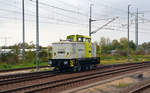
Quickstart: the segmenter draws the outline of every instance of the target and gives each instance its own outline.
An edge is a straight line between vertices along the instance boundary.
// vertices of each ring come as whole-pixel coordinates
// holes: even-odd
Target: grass
[[[33,62],[27,62],[29,63],[25,62],[22,62],[24,63],[14,64],[10,64],[4,63],[0,63],[0,70],[13,69],[20,68],[31,67],[35,67],[37,65]],[[40,62],[40,64],[38,65],[43,66],[47,66],[48,64],[48,62]]]
[[[130,86],[132,84],[130,83],[118,83],[120,84],[114,87],[119,88],[125,88]]]
[[[120,56],[116,55],[117,56],[107,55],[102,55],[101,58],[101,64],[114,64],[127,63],[128,62],[128,58],[124,56]],[[150,55],[134,55],[130,56],[130,62],[137,62],[150,61]]]

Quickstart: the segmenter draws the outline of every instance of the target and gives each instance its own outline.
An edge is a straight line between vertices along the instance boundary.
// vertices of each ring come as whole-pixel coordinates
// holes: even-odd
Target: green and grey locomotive
[[[66,40],[62,40],[58,42],[52,43],[52,59],[50,59],[49,64],[51,67],[55,67],[55,70],[63,71],[70,70],[75,71],[73,72],[80,71],[83,69],[86,70],[93,69],[98,64],[100,64],[100,57],[97,57],[96,52],[96,44],[91,42],[91,38],[90,36],[78,35],[70,35],[69,37],[68,35]]]

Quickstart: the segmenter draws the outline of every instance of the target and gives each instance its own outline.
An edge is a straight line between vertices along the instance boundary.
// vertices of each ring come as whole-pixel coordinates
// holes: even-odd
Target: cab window
[[[86,38],[86,41],[89,43],[91,43],[91,39],[90,38]]]
[[[73,37],[68,39],[69,41],[73,41],[75,39]]]
[[[86,40],[82,37],[78,37],[77,40],[79,42],[84,42]]]

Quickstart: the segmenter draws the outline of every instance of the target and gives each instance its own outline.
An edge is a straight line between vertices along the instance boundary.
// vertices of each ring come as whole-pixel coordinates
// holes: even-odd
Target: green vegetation
[[[128,62],[127,51],[128,51],[127,46],[128,46],[128,42],[126,38],[121,38],[120,41],[116,40],[111,41],[109,40],[111,39],[107,38],[102,37],[100,42],[98,46],[98,42],[97,45],[97,54],[101,56],[101,64],[115,64],[124,63]],[[130,41],[130,62],[137,62],[150,61],[150,42],[141,44],[142,45],[136,46],[133,41]]]
[[[36,65],[36,58],[34,48],[35,50],[35,45],[31,42],[30,44],[26,44],[26,48],[29,50],[24,54],[26,54],[25,59],[26,60],[22,61],[21,52],[21,48],[22,44],[18,43],[20,44],[16,44],[12,46],[6,47],[8,48],[4,47],[2,48],[5,49],[11,49],[11,51],[5,52],[0,54],[0,70],[11,69],[19,68],[30,67],[35,67]],[[42,66],[47,66],[48,64],[48,56],[47,49],[43,47],[40,47],[40,51],[39,55],[40,59],[39,65]]]
[[[122,56],[110,55],[105,55],[101,56],[101,64],[114,64],[127,63],[128,62],[128,58],[126,56]],[[150,61],[150,55],[131,55],[130,58],[130,62],[139,62]]]
[[[36,65],[36,64],[32,62],[27,62],[29,63],[23,62],[25,63],[16,64],[12,64],[4,63],[0,63],[0,70],[13,69],[19,68],[30,67],[35,67]],[[46,62],[40,62],[40,66],[47,66],[49,64]]]
[[[133,85],[130,83],[118,83],[120,84],[114,87],[119,88],[125,88],[131,86],[129,85]]]
[[[101,52],[102,55],[109,54],[114,54],[122,56],[127,56],[128,46],[128,42],[126,38],[121,38],[120,41],[116,40],[111,41],[109,40],[111,39],[107,38],[102,37],[98,47],[99,50],[99,46],[101,49],[101,51],[97,50],[100,52]],[[133,41],[131,41],[129,42],[130,48],[130,54],[133,55],[145,55],[150,54],[150,42],[141,44],[142,45],[136,46]]]

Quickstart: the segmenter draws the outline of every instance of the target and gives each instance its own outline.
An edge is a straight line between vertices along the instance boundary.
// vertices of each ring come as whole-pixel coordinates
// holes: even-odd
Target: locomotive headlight
[[[56,58],[56,53],[54,51],[54,58]]]
[[[70,57],[69,51],[68,53],[67,51],[66,57]]]
[[[67,63],[68,65],[68,61],[64,61],[65,66]]]
[[[52,61],[49,61],[49,64],[52,65]]]

